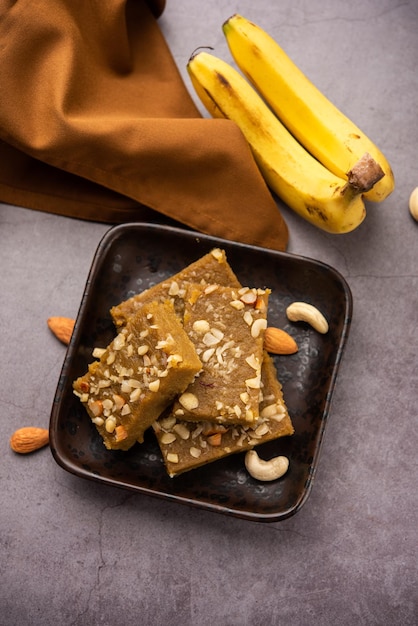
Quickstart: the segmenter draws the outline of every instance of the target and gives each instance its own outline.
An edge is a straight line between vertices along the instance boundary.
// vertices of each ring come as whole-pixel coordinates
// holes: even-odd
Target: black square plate
[[[56,393],[50,420],[50,444],[55,461],[66,470],[81,477],[205,509],[257,521],[278,521],[293,515],[306,500],[312,485],[338,370],[351,321],[352,301],[350,289],[341,275],[329,266],[311,259],[228,241],[169,226],[136,223],[116,226],[106,233],[96,251]],[[105,347],[114,336],[115,332],[109,311],[112,306],[172,275],[216,247],[224,248],[230,264],[243,285],[271,288],[268,318],[269,324],[287,330],[298,342],[299,350],[295,355],[274,357],[285,398],[295,429],[295,434],[258,447],[259,455],[266,459],[281,454],[289,457],[290,465],[285,477],[269,483],[261,483],[251,478],[245,469],[243,452],[173,478],[168,478],[154,434],[148,431],[144,444],[137,444],[127,452],[107,451],[81,404],[72,391],[72,381],[86,372],[94,347]],[[291,301],[307,301],[320,309],[329,321],[329,332],[323,336],[304,323],[290,323],[284,312]]]

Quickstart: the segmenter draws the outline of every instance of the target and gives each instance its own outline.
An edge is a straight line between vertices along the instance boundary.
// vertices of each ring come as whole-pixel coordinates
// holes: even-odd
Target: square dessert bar
[[[174,403],[173,412],[179,419],[189,421],[207,420],[222,423],[255,423],[259,416],[259,410],[264,331],[267,325],[267,307],[269,290],[241,287],[237,288],[213,285],[188,285],[186,292],[183,325],[186,332],[193,343],[202,362],[202,371],[179,398]]]
[[[262,367],[262,380],[260,410],[260,418],[256,425],[226,425],[204,421],[195,423],[183,421],[171,412],[164,414],[152,425],[161,451],[167,472],[171,478],[182,473],[212,462],[235,453],[245,451],[277,438],[293,434],[294,430],[283,398],[282,389],[277,377],[275,366],[270,356],[265,352]]]
[[[185,284],[191,282],[205,285],[213,283],[239,287],[240,283],[227,261],[225,252],[218,247],[211,251],[166,280],[161,282],[113,307],[110,312],[116,327],[120,327],[124,325],[132,314],[136,312],[144,303],[153,300],[163,301],[168,298],[172,300],[179,317],[183,316]]]
[[[142,443],[145,430],[149,428],[176,396],[184,391],[201,369],[201,362],[191,341],[185,332],[171,302],[152,302],[144,305],[131,317],[124,327],[103,352],[98,360],[90,364],[87,372],[73,383],[74,391],[86,409],[108,449],[127,450],[138,441]]]

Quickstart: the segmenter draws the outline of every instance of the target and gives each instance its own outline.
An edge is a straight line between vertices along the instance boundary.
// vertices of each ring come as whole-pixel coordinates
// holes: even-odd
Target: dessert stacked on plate
[[[98,359],[90,364],[87,372],[73,383],[74,391],[86,409],[108,449],[127,450],[137,443],[143,442],[145,430],[152,428],[157,438],[168,474],[172,477],[231,454],[247,450],[267,441],[293,433],[293,427],[286,407],[274,364],[264,346],[264,332],[267,326],[268,289],[242,286],[227,261],[224,250],[216,248],[178,273],[112,308],[111,313],[118,334],[105,349],[96,349],[93,354]]]

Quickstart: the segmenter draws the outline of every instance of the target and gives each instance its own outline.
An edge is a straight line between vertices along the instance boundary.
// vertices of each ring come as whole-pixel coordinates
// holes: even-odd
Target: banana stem
[[[382,179],[385,174],[382,168],[372,157],[369,153],[365,153],[347,174],[349,186],[354,189],[358,193],[364,193],[370,190],[378,181]]]

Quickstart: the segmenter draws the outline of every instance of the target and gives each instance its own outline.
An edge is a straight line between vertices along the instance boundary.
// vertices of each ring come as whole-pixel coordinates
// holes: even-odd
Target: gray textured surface
[[[56,465],[47,449],[25,458],[10,452],[7,439],[16,428],[26,425],[46,426],[65,350],[48,331],[45,320],[52,315],[76,316],[93,253],[107,227],[0,204],[1,379],[0,506],[0,626],[48,625],[223,625],[350,626],[355,624],[412,626],[418,621],[417,530],[417,398],[418,225],[410,218],[407,205],[410,192],[418,183],[418,126],[416,117],[418,92],[418,3],[392,0],[305,0],[210,2],[170,0],[160,24],[186,81],[184,67],[191,52],[200,45],[212,45],[219,56],[229,59],[220,28],[223,21],[237,11],[270,30],[320,88],[384,149],[396,172],[397,189],[381,206],[370,206],[366,222],[355,232],[340,238],[321,233],[283,209],[291,234],[289,251],[319,259],[338,269],[349,282],[354,298],[354,319],[334,398],[316,478],[308,503],[291,519],[275,524],[258,524],[191,509],[76,479]]]

